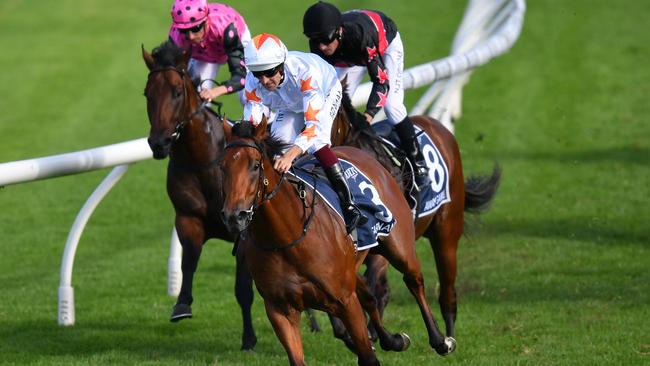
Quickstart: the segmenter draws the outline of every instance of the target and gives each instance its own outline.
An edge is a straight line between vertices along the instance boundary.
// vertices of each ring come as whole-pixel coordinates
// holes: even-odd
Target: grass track
[[[458,353],[443,360],[428,349],[417,308],[395,274],[391,278],[393,297],[385,319],[390,328],[408,331],[415,344],[404,354],[378,352],[386,365],[462,364],[469,365],[645,365],[650,363],[650,239],[648,199],[650,192],[650,107],[649,34],[645,29],[650,19],[650,2],[639,0],[604,1],[600,0],[529,0],[523,34],[510,52],[476,71],[463,92],[463,116],[456,127],[466,173],[486,173],[496,159],[505,167],[503,181],[497,200],[478,228],[460,243]],[[67,233],[80,207],[107,171],[0,188],[0,331],[0,365],[285,365],[287,359],[271,330],[258,297],[253,312],[260,342],[254,354],[239,352],[240,320],[232,291],[234,281],[230,245],[211,241],[206,247],[195,282],[195,319],[172,326],[167,319],[173,300],[166,296],[166,266],[172,211],[164,190],[165,163],[149,161],[136,164],[93,214],[77,253],[73,280],[78,324],[64,329],[55,324],[60,260]],[[140,57],[140,43],[150,49],[165,39],[170,1],[46,1],[3,0],[0,6],[0,163],[100,146],[146,136],[148,128],[142,95],[147,71]],[[349,1],[344,8],[382,8],[397,21],[404,42],[407,67],[446,56],[465,5],[461,0],[414,1]],[[282,0],[274,2],[250,1],[234,4],[246,18],[253,32],[269,31],[278,34],[293,50],[307,48],[300,30],[301,15],[308,4]],[[330,336],[328,326],[323,334],[304,333],[307,360],[313,365],[353,365],[354,357]],[[418,251],[424,266],[431,302],[435,309],[435,272],[428,243],[420,242]],[[226,98],[226,111],[234,117],[240,115],[234,98]],[[420,91],[407,92],[409,106],[416,101]]]

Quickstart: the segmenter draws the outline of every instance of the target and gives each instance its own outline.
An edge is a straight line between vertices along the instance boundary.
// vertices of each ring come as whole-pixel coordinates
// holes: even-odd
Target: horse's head
[[[265,169],[272,171],[272,167],[265,151],[264,141],[268,136],[266,120],[264,117],[261,124],[255,126],[247,120],[236,124],[231,128],[224,122],[224,129],[227,143],[221,166],[224,175],[222,186],[224,193],[224,202],[221,214],[223,221],[231,232],[240,232],[246,229],[252,220],[253,212],[257,202],[262,198],[262,194],[268,187],[268,180],[264,174]]]
[[[168,156],[173,141],[177,139],[185,124],[190,120],[192,115],[197,109],[200,102],[198,95],[186,70],[190,56],[190,51],[181,49],[172,42],[168,41],[158,47],[150,54],[142,47],[143,58],[149,70],[148,78],[144,93],[147,100],[147,111],[151,127],[148,140],[155,159],[162,159]]]

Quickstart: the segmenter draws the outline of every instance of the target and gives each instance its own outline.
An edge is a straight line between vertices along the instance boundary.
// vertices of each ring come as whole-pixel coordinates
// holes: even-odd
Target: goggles
[[[335,40],[339,38],[339,35],[336,30],[334,30],[328,34],[320,34],[313,37],[310,37],[310,41],[315,44],[319,44],[328,45],[332,43]]]
[[[180,29],[179,30],[180,33],[183,34],[194,33],[194,34],[199,32],[204,28],[205,24],[205,22],[190,28]]]
[[[279,71],[282,64],[267,70],[259,71],[252,71],[253,76],[258,79],[259,79],[263,76],[270,78],[276,75]]]

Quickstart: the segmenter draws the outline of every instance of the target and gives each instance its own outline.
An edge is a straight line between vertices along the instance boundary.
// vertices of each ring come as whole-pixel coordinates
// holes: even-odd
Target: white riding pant
[[[386,49],[384,55],[381,57],[387,70],[389,81],[389,92],[384,109],[388,120],[393,126],[401,121],[407,116],[407,112],[404,102],[403,75],[404,65],[404,57],[403,44],[399,32],[397,32],[396,36]],[[347,75],[347,86],[346,91],[351,98],[367,72],[366,66],[353,66],[351,67],[335,67],[340,81]]]

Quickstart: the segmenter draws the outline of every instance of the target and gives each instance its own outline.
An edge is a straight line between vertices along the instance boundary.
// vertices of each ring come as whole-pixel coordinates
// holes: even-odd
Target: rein
[[[316,181],[314,181],[311,204],[307,205],[305,201],[306,193],[304,186],[298,189],[298,196],[302,202],[304,209],[311,208],[310,213],[303,225],[303,228],[299,237],[290,243],[271,247],[262,247],[258,245],[253,241],[253,245],[262,250],[274,252],[279,252],[294,247],[303,241],[314,216],[315,209],[314,209],[316,197]],[[283,172],[280,177],[279,181],[270,193],[266,194],[269,184],[269,182],[264,173],[264,164],[260,163],[259,168],[259,176],[256,194],[257,199],[253,203],[250,209],[245,211],[248,215],[252,216],[257,209],[272,199],[279,191],[286,176]],[[263,157],[264,155],[261,147],[255,142],[241,140],[237,140],[227,144],[225,149],[239,147],[244,147],[256,149]],[[298,184],[303,184],[299,180]]]

